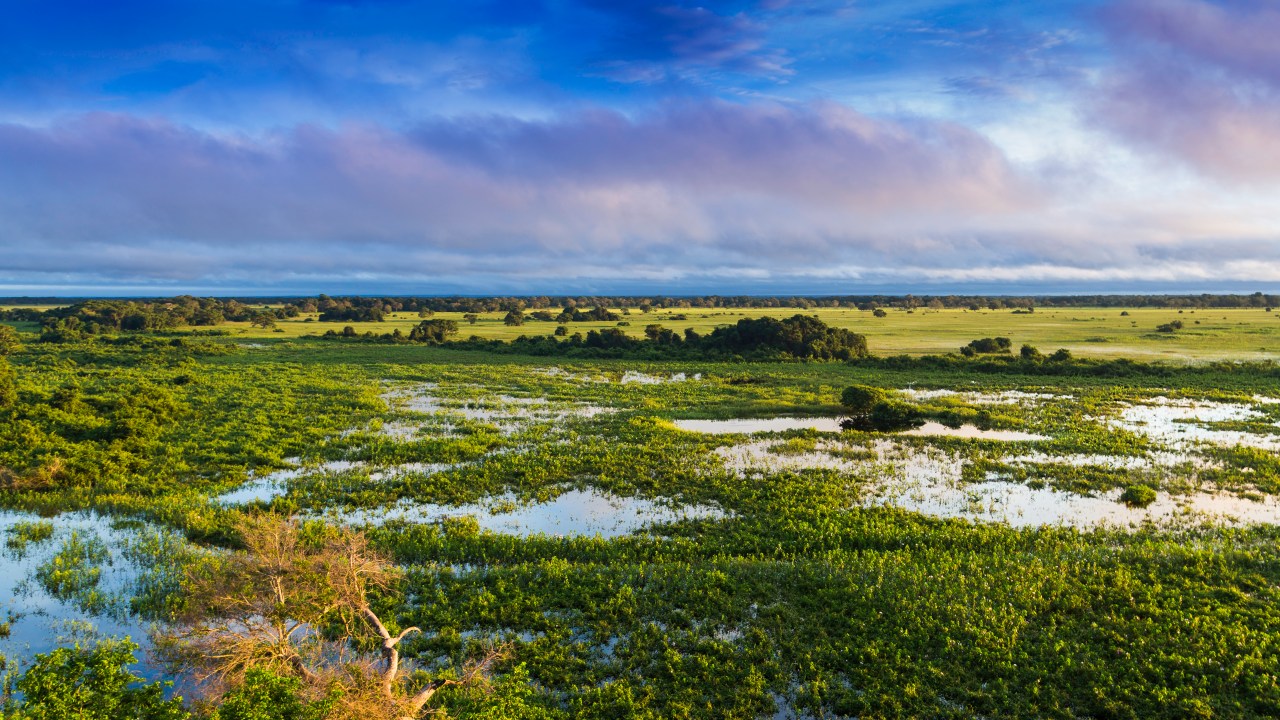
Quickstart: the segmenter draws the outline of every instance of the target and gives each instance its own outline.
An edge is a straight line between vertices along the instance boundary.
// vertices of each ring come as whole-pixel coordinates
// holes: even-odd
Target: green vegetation
[[[8,354],[10,402],[0,404],[0,504],[22,515],[6,534],[6,555],[30,558],[37,587],[74,605],[128,609],[199,639],[212,622],[243,629],[252,619],[307,620],[306,673],[272,643],[252,645],[217,692],[204,688],[185,709],[131,674],[127,645],[85,646],[27,659],[5,717],[98,717],[337,718],[353,707],[376,708],[388,638],[403,665],[392,677],[396,704],[439,682],[425,705],[463,718],[757,718],[783,711],[820,717],[1273,717],[1280,713],[1280,531],[1277,526],[1146,520],[1157,495],[1211,494],[1248,506],[1280,494],[1280,461],[1272,445],[1280,408],[1254,396],[1274,397],[1280,368],[1267,362],[1170,365],[1096,356],[1130,342],[1187,348],[1201,358],[1264,342],[1276,319],[1261,309],[1216,310],[1246,323],[1187,324],[1168,338],[1145,338],[1168,308],[1036,308],[1036,312],[892,307],[881,320],[869,310],[770,308],[672,308],[645,306],[585,305],[584,320],[529,305],[518,328],[502,325],[511,308],[448,308],[394,308],[352,335],[424,332],[415,342],[323,341],[318,307],[267,327],[223,319],[227,335],[194,335],[188,325],[152,333],[101,330],[41,343],[38,329],[24,328]],[[886,504],[882,481],[917,459],[963,494],[988,483],[1106,503],[1136,525],[1100,528],[990,522],[964,508],[945,519]],[[489,511],[513,514],[559,498],[649,501],[656,508],[693,511],[633,532],[499,532]],[[476,342],[453,345],[446,321],[486,332],[583,332],[578,323],[606,323],[641,348],[623,359],[535,355]],[[793,429],[754,437],[682,431],[679,419],[834,418],[862,418],[846,432]],[[890,416],[1026,433],[1040,440],[903,436],[883,432]],[[1203,445],[1124,418],[1127,408],[1180,408],[1168,428],[1246,436],[1256,445]],[[123,547],[67,526],[58,512],[89,508],[136,527]],[[264,512],[305,517],[282,557],[244,532]],[[387,573],[353,594],[339,580],[353,546]],[[101,597],[108,562],[139,565],[128,604]],[[1006,352],[965,358],[954,350],[987,335],[1010,339]],[[232,504],[217,496],[269,478],[280,491]],[[273,578],[302,592],[277,606],[262,603]],[[722,361],[692,350],[713,336],[726,348]],[[777,466],[733,461],[756,444]],[[913,354],[892,357],[875,338],[898,338]],[[1201,406],[1217,407],[1223,420],[1196,419]],[[209,668],[179,652],[173,659],[187,669]],[[358,534],[340,524],[378,519]],[[859,357],[858,334],[879,357]],[[355,665],[327,664],[340,649]]]
[[[704,337],[689,329],[681,336],[657,324],[646,325],[644,339],[632,338],[616,327],[589,331],[584,338],[580,333],[558,341],[557,335],[536,337],[520,336],[509,343],[473,339],[463,343],[451,343],[452,348],[540,356],[593,357],[635,357],[647,359],[703,359],[724,358],[746,360],[847,360],[867,356],[866,338],[848,330],[832,327],[813,316],[797,315],[780,320],[769,317],[739,320],[736,324],[717,328]],[[370,332],[360,336],[349,326],[342,333],[326,332],[324,339],[357,338],[365,342],[442,344],[458,330],[452,320],[427,320],[419,324],[406,336],[397,329],[390,334],[376,335]],[[512,322],[513,310],[504,320],[505,325],[518,325],[524,322]]]
[[[31,522],[17,522],[8,529],[6,541],[6,548],[20,557],[25,554],[29,546],[47,541],[53,537],[54,527],[52,522],[47,520]]]
[[[883,389],[860,385],[855,385],[845,389],[841,395],[841,401],[847,415],[841,422],[841,427],[847,430],[855,430],[889,432],[907,429],[923,424],[923,419],[915,408],[892,397]]]
[[[1128,505],[1142,507],[1148,506],[1156,500],[1157,496],[1156,490],[1146,485],[1138,485],[1128,486],[1120,497],[1121,501]]]
[[[302,697],[302,683],[297,678],[279,675],[270,671],[256,668],[248,671],[241,685],[223,697],[213,712],[210,720],[326,720],[332,711],[332,699],[309,701]]]
[[[508,342],[522,335],[530,337],[582,334],[616,327],[618,319],[633,321],[623,330],[629,338],[643,338],[647,325],[658,325],[683,338],[686,329],[702,335],[743,318],[788,318],[799,312],[866,337],[872,352],[883,356],[951,353],[975,339],[994,335],[1039,348],[1063,348],[1076,356],[1163,360],[1172,363],[1216,359],[1254,361],[1274,359],[1280,347],[1280,315],[1266,311],[1280,302],[1276,296],[1252,295],[1143,296],[1093,296],[1005,298],[851,296],[835,298],[337,298],[245,298],[238,301],[186,298],[157,301],[91,301],[117,305],[111,312],[81,311],[74,305],[58,310],[62,319],[78,318],[76,332],[52,332],[49,340],[82,338],[86,327],[101,329],[137,313],[165,314],[164,333],[216,333],[250,341],[279,341],[352,329],[352,335],[407,335],[425,317],[455,321],[467,336]],[[0,324],[7,321],[28,332],[39,332],[50,308],[24,303],[0,309]],[[323,311],[357,305],[372,308],[376,303],[382,318],[376,321],[320,320]],[[1173,313],[1185,326],[1176,333],[1154,333],[1154,327],[1170,322]],[[521,306],[526,321],[521,325],[505,325],[506,314]],[[273,324],[253,322],[269,314]]]
[[[20,699],[7,694],[0,705],[4,718],[15,720],[186,720],[191,716],[182,707],[181,698],[165,699],[163,684],[141,684],[142,678],[126,669],[135,662],[133,654],[139,647],[131,642],[104,642],[95,646],[62,648],[35,658],[33,663],[15,683]]]
[[[104,611],[111,600],[99,590],[99,582],[102,575],[102,565],[110,561],[110,553],[105,543],[99,537],[73,532],[62,544],[58,552],[36,569],[35,578],[53,597],[64,600],[73,600],[83,607],[98,611]]]
[[[971,357],[978,354],[990,354],[1007,353],[1011,352],[1012,342],[1008,337],[997,337],[995,338],[984,338],[972,341],[960,349],[961,354],[965,356]]]

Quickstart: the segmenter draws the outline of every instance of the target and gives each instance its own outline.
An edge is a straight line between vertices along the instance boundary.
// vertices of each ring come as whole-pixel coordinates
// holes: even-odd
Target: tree
[[[276,319],[274,315],[269,312],[264,311],[256,314],[250,322],[251,326],[260,327],[264,329],[276,327]]]
[[[658,324],[648,324],[644,330],[646,338],[651,342],[667,345],[671,345],[680,342],[680,337],[673,331]]]
[[[189,606],[166,633],[157,637],[157,648],[175,669],[190,671],[214,698],[249,687],[255,670],[295,680],[305,696],[335,699],[329,718],[408,719],[419,717],[441,688],[457,685],[485,686],[493,664],[506,656],[506,648],[491,648],[480,658],[465,663],[453,677],[428,677],[402,661],[399,643],[421,629],[416,627],[400,628],[384,619],[373,609],[370,594],[390,591],[401,576],[389,560],[371,548],[364,534],[348,529],[300,527],[295,521],[267,514],[247,517],[236,526],[244,548],[213,568],[196,568],[187,576]]]
[[[432,319],[422,321],[410,331],[409,340],[413,342],[419,342],[431,344],[440,344],[444,342],[451,336],[458,332],[458,327],[456,321],[443,319]]]
[[[506,326],[521,326],[524,322],[523,312],[519,308],[514,308],[507,313],[503,321]]]
[[[841,393],[841,403],[851,415],[864,415],[869,413],[875,404],[884,400],[886,395],[883,389],[864,385],[855,385],[847,388]]]
[[[462,318],[471,325],[475,325],[478,320],[478,315],[475,313],[465,313]]]
[[[0,324],[0,356],[10,355],[20,349],[21,345],[20,339],[16,330],[11,325]]]
[[[841,402],[848,416],[841,420],[841,428],[847,430],[872,430],[886,432],[908,429],[922,424],[923,420],[915,407],[893,399],[888,391],[875,387],[863,385],[856,385],[846,388],[841,395]]]
[[[49,653],[37,655],[34,663],[15,684],[23,699],[6,702],[1,716],[15,720],[187,720],[191,716],[183,709],[181,698],[165,700],[162,684],[139,685],[143,679],[125,668],[135,662],[133,654],[139,647],[131,641],[107,640],[87,649],[79,646],[58,648]]]
[[[961,354],[966,356],[971,357],[977,354],[994,354],[1009,353],[1011,350],[1012,342],[1009,338],[1001,337],[985,338],[971,341],[968,345],[961,348]]]

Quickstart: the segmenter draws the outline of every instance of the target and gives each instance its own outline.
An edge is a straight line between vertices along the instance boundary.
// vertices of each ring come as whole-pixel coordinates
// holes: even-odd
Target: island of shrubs
[[[341,333],[330,331],[323,336],[330,339],[347,338],[374,342],[447,344],[452,348],[530,355],[599,357],[682,358],[794,359],[801,360],[849,360],[866,357],[868,352],[865,336],[846,329],[831,327],[816,317],[799,314],[789,318],[743,318],[733,325],[716,328],[704,336],[689,328],[681,334],[655,324],[645,326],[645,338],[633,338],[617,327],[563,336],[521,336],[509,342],[474,337],[464,340],[450,340],[458,331],[457,324],[451,320],[425,319],[407,334],[397,331],[387,334],[357,333],[353,327],[346,327]]]

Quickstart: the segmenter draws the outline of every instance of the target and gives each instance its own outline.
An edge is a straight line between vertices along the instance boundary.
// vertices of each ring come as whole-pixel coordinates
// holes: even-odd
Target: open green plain
[[[885,318],[852,308],[744,308],[740,309],[670,308],[644,313],[634,309],[616,322],[575,322],[565,325],[569,333],[617,327],[633,337],[643,337],[646,324],[658,324],[682,334],[687,327],[703,334],[746,317],[789,317],[797,313],[815,315],[828,324],[865,335],[873,352],[880,355],[952,353],[976,337],[1007,336],[1018,346],[1025,343],[1047,350],[1063,347],[1082,357],[1125,358],[1178,363],[1197,360],[1264,360],[1280,358],[1280,314],[1259,308],[1195,309],[1128,308],[1042,308],[1025,315],[1008,310],[916,309],[887,309]],[[319,322],[315,313],[278,321],[276,330],[256,328],[246,323],[228,323],[220,327],[247,338],[295,338],[353,326],[358,332],[389,333],[399,328],[405,334],[422,319],[415,313],[393,313],[379,323]],[[473,334],[484,339],[510,340],[520,336],[550,336],[558,325],[554,322],[527,320],[520,326],[504,325],[504,313],[479,313],[474,324],[468,323],[461,313],[439,312],[431,317],[457,321],[462,338]],[[1158,333],[1157,326],[1181,319],[1185,327],[1176,333]]]
[[[976,362],[735,363],[588,361],[304,338],[345,324],[282,320],[278,332],[228,323],[229,337],[104,337],[71,344],[38,343],[31,333],[10,357],[16,394],[0,411],[0,503],[31,518],[8,536],[16,548],[61,531],[70,510],[91,509],[178,540],[147,556],[156,574],[133,586],[122,611],[160,620],[182,602],[181,565],[229,546],[236,516],[268,509],[330,523],[365,523],[375,543],[408,571],[402,584],[376,598],[381,617],[428,631],[405,642],[405,653],[429,668],[453,668],[487,641],[511,642],[493,693],[446,691],[433,705],[456,716],[596,718],[942,717],[1095,718],[1268,717],[1280,716],[1280,520],[1243,522],[1176,510],[1167,518],[1124,506],[1119,493],[1140,484],[1164,500],[1211,495],[1268,512],[1280,491],[1278,372],[1274,366],[1208,365],[1203,361],[1271,359],[1280,347],[1280,318],[1260,310],[1074,309],[1005,312],[812,310],[828,323],[864,333],[875,355],[950,353],[976,337],[997,336],[1084,356],[1168,361],[1115,374],[1087,365],[1050,375],[1012,364],[997,371]],[[750,436],[682,431],[679,419],[836,417],[841,389],[856,383],[891,389],[933,420],[1030,433],[1039,439],[1016,441],[798,429]],[[538,532],[487,529],[491,519],[569,498],[647,502],[657,520],[618,532],[564,529]],[[993,483],[1044,496],[1110,504],[1131,521],[1101,526],[990,520],[979,489]],[[941,513],[884,495],[883,478],[911,465],[911,457],[957,472],[950,487],[976,506]],[[67,605],[90,606],[103,551],[80,535],[63,544],[60,579],[40,582]],[[625,316],[636,335],[649,323],[704,330],[748,316],[796,314],[793,310],[676,310]],[[1221,414],[1170,422],[1242,441],[1222,443],[1155,436],[1125,411],[1166,406]],[[553,331],[554,322],[510,327],[488,314],[461,331],[495,339]],[[277,477],[272,492],[235,504],[217,497]],[[732,451],[758,444],[767,460],[749,468],[731,463]],[[381,333],[419,323],[416,313],[356,328]],[[1182,318],[1184,330],[1161,335],[1154,326]],[[571,323],[570,333],[616,324]]]

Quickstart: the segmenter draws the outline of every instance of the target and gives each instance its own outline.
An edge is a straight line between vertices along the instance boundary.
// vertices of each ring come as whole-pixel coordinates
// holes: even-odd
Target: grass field
[[[974,338],[1003,336],[1013,339],[1015,349],[1026,342],[1046,352],[1065,347],[1077,356],[1179,362],[1213,360],[1268,360],[1280,358],[1280,314],[1259,309],[1179,310],[1143,308],[1086,308],[1040,309],[1030,314],[1016,314],[1009,310],[890,310],[883,319],[855,309],[667,309],[623,315],[621,330],[640,338],[646,325],[655,323],[682,333],[685,327],[703,333],[746,317],[788,317],[797,313],[816,315],[828,324],[864,334],[874,355],[918,355],[954,352]],[[422,319],[415,313],[396,313],[379,323],[319,323],[314,315],[279,321],[276,330],[249,327],[248,323],[230,323],[220,326],[239,337],[283,339],[340,330],[350,324],[359,332],[388,333],[398,328],[405,333]],[[509,340],[521,335],[552,335],[557,323],[527,320],[521,327],[503,324],[504,313],[481,314],[474,325],[464,321],[461,313],[438,313],[433,317],[458,321],[460,338],[475,335],[485,339]],[[569,333],[619,327],[618,322],[582,322],[568,324]],[[1156,326],[1180,319],[1185,327],[1176,333],[1157,333]]]

